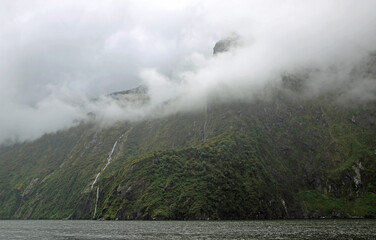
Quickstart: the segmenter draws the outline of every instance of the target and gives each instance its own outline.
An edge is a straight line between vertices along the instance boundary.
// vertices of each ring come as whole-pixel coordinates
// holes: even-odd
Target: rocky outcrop
[[[213,55],[219,54],[220,53],[229,51],[234,48],[240,45],[240,39],[239,35],[235,34],[233,34],[229,36],[223,39],[222,39],[216,43],[213,49]]]

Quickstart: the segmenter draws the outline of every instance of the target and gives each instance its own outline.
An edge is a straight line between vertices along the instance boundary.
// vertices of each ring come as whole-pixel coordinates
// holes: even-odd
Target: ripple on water
[[[66,240],[71,239],[160,239],[376,239],[376,220],[331,220],[287,220],[253,221],[82,221],[60,220],[4,220],[0,221],[0,239],[62,239]]]

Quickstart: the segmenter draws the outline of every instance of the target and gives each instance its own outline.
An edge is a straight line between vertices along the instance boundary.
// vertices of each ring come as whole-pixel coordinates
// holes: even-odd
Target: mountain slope
[[[111,219],[221,219],[292,218],[329,216],[338,217],[363,216],[376,217],[376,154],[375,103],[344,105],[325,99],[304,100],[291,98],[287,91],[278,91],[268,100],[256,100],[252,102],[210,103],[205,110],[181,113],[158,119],[152,119],[134,123],[120,122],[111,127],[102,128],[94,123],[82,123],[76,127],[45,136],[35,141],[0,148],[0,188],[1,218],[59,219],[63,218],[84,219],[98,218]]]

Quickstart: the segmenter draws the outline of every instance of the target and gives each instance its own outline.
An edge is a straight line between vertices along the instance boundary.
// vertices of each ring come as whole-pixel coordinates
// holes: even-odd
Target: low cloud
[[[236,98],[249,99],[267,85],[280,85],[281,74],[299,72],[303,69],[311,69],[308,84],[310,89],[306,94],[317,95],[329,88],[335,88],[349,82],[344,98],[349,98],[367,101],[375,99],[375,86],[374,75],[363,76],[361,81],[350,81],[354,76],[352,69],[376,49],[376,2],[364,0],[320,1],[277,0],[257,1],[235,0],[230,2],[206,1],[143,1],[40,1],[8,1],[0,2],[0,51],[2,55],[0,62],[0,142],[35,139],[43,134],[72,126],[75,120],[85,119],[89,111],[95,113],[97,118],[109,122],[121,120],[137,120],[156,114],[154,109],[167,101],[174,101],[171,108],[165,108],[166,113],[187,109],[202,108],[211,95],[223,101]],[[122,104],[106,94],[135,87],[141,84],[147,85],[149,91],[148,102],[142,105]],[[212,55],[214,43],[234,33],[238,34],[242,43],[228,52]]]

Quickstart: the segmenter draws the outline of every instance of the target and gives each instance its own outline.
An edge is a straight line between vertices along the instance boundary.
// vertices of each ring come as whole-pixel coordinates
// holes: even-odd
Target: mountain
[[[5,219],[269,219],[335,217],[376,217],[376,101],[337,101],[345,88],[315,97],[307,98],[299,94],[305,86],[305,78],[299,75],[284,75],[282,86],[270,90],[269,97],[222,102],[211,99],[203,110],[183,111],[163,117],[146,119],[135,122],[121,121],[105,128],[94,120],[84,121],[74,127],[51,134],[46,134],[37,140],[0,147],[0,218]],[[111,94],[117,101],[147,103],[147,88],[141,87],[136,89]],[[367,64],[365,68],[354,70],[356,76],[373,76],[375,65]]]
[[[240,36],[235,33],[232,33],[231,35],[227,37],[222,39],[216,43],[213,49],[213,55],[219,54],[219,53],[231,51],[232,49],[238,47],[240,44],[241,46],[241,41]]]

